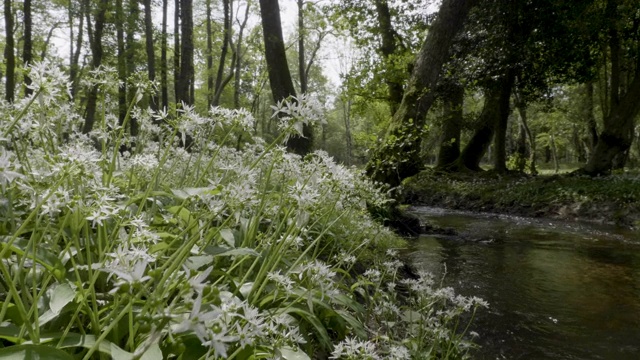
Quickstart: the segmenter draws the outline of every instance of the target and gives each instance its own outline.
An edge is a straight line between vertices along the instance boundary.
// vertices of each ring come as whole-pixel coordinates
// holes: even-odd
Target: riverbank
[[[422,205],[464,210],[500,213],[523,216],[586,221],[614,224],[626,227],[635,227],[640,225],[640,175],[617,175],[595,178],[570,175],[549,175],[529,176],[521,174],[497,174],[489,171],[480,173],[443,173],[428,169],[404,182],[401,194],[401,202],[410,205]]]

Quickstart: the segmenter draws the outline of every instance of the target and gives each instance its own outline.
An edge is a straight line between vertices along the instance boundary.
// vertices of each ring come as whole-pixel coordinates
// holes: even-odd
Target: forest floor
[[[640,173],[626,173],[594,178],[573,175],[569,173],[558,175],[545,175],[531,176],[518,173],[499,174],[489,171],[478,173],[443,173],[428,169],[404,182],[401,197],[402,204],[430,206],[473,211],[489,212],[522,216],[550,218],[570,220],[582,220],[613,224],[628,227],[640,227]]]

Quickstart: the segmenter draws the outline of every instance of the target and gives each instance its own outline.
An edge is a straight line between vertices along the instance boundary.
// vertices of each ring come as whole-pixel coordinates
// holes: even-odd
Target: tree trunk
[[[595,146],[597,145],[598,139],[597,125],[594,110],[594,89],[593,82],[589,81],[585,85],[586,96],[585,113],[586,120],[588,128],[589,136],[588,142],[589,148],[589,154],[593,153]]]
[[[123,6],[123,0],[116,0],[115,4],[116,10],[116,19],[115,23],[116,29],[117,51],[117,67],[118,79],[121,84],[118,88],[118,114],[119,124],[123,125],[127,110],[127,76],[125,47],[124,30],[125,18]]]
[[[494,171],[500,173],[504,173],[507,171],[506,164],[506,136],[508,121],[510,113],[510,99],[514,81],[514,76],[508,73],[506,81],[501,86],[500,104],[499,113],[496,120],[494,143],[495,151],[493,161],[494,159]]]
[[[300,92],[303,94],[307,92],[307,85],[305,53],[305,40],[304,17],[304,4],[303,0],[297,0],[298,12],[298,53],[298,69],[300,81]]]
[[[70,64],[71,96],[74,100],[77,93],[78,84],[79,62],[79,58],[81,53],[83,41],[84,21],[86,12],[88,11],[88,0],[82,0],[80,6],[79,23],[75,49],[74,46],[70,46]],[[71,37],[73,40],[73,16],[70,1],[70,31]]]
[[[206,54],[207,68],[207,102],[209,109],[213,104],[213,98],[215,90],[214,86],[213,63],[213,47],[212,24],[212,18],[211,13],[212,11],[211,0],[206,0],[206,42],[207,50]],[[226,18],[225,20],[225,26],[226,24]]]
[[[155,50],[154,45],[153,28],[152,7],[151,0],[144,0],[144,11],[145,33],[145,42],[147,61],[148,76],[150,81],[155,81],[156,77]],[[154,92],[151,97],[150,106],[152,110],[158,110],[158,95]]]
[[[386,183],[394,187],[400,184],[403,179],[416,174],[425,167],[420,155],[422,133],[425,123],[425,118],[435,99],[435,92],[443,65],[447,62],[450,56],[450,49],[455,37],[463,27],[470,9],[478,0],[444,0],[436,18],[418,55],[408,86],[401,103],[392,120],[391,125],[384,143],[377,148],[367,166],[367,172],[374,180]]]
[[[352,165],[352,155],[353,147],[352,143],[351,126],[351,111],[352,101],[350,97],[344,97],[348,100],[343,99],[342,103],[344,108],[343,115],[344,113],[345,133],[346,146],[347,152],[345,162],[348,165]]]
[[[281,25],[279,5],[277,0],[260,0],[260,7],[261,17],[265,47],[265,54],[270,85],[274,99],[277,102],[296,95],[286,57]],[[287,148],[291,151],[300,155],[305,155],[311,151],[313,142],[311,126],[305,124],[303,127],[303,137],[292,135],[287,142]]]
[[[162,31],[161,38],[162,36],[161,51],[161,86],[161,98],[162,108],[166,110],[169,106],[168,91],[168,74],[167,51],[168,46],[167,41],[167,16],[168,0],[162,0]]]
[[[509,104],[513,81],[513,76],[510,74],[497,81],[486,90],[485,97],[485,102],[483,110],[478,121],[478,128],[471,139],[462,152],[458,164],[461,167],[474,171],[481,171],[480,162],[485,155],[498,126],[509,114]],[[503,146],[505,144],[496,143],[494,147]],[[494,149],[494,154],[500,151],[500,149]],[[494,155],[494,159],[498,158],[498,155]]]
[[[179,103],[179,93],[181,86],[181,79],[180,75],[181,71],[180,67],[181,61],[181,56],[180,49],[181,51],[180,40],[180,14],[181,0],[175,0],[174,19],[174,91],[175,95],[174,98],[176,103]]]
[[[15,50],[14,48],[15,44],[13,31],[14,25],[12,6],[12,0],[4,0],[5,33],[6,33],[4,56],[5,56],[6,75],[5,90],[5,100],[13,103],[15,95]]]
[[[23,63],[25,67],[33,63],[33,54],[32,31],[32,9],[31,11],[32,0],[24,0],[23,8],[24,22],[24,29],[23,52]],[[24,83],[25,87],[24,93],[27,97],[32,94],[32,90],[29,86],[31,83],[31,79],[28,75],[28,73],[25,73],[24,78]]]
[[[396,112],[402,101],[404,90],[403,84],[393,73],[393,68],[390,64],[391,57],[397,54],[398,48],[396,38],[396,33],[392,25],[391,15],[387,0],[375,0],[376,13],[381,39],[381,45],[379,50],[383,58],[388,65],[385,74],[385,81],[388,88],[388,101],[392,114]]]
[[[604,120],[604,127],[603,131],[600,135],[596,146],[586,165],[581,171],[587,174],[593,176],[601,175],[609,173],[613,166],[613,161],[616,156],[625,152],[630,148],[633,138],[629,129],[633,128],[635,119],[640,111],[640,78],[640,74],[635,76],[628,91],[620,100],[619,105],[612,108],[609,115]]]
[[[519,94],[518,91],[514,91],[516,102],[515,104],[521,119],[521,124],[525,132],[529,147],[528,149],[529,155],[529,161],[530,171],[533,176],[538,174],[536,166],[537,159],[536,150],[536,146],[535,139],[528,125],[527,111],[525,102]]]
[[[446,97],[444,104],[445,113],[442,128],[442,136],[440,140],[440,144],[436,168],[444,169],[455,162],[460,155],[460,139],[463,120],[463,112],[464,88],[455,84]]]
[[[526,131],[523,124],[520,123],[518,136],[516,146],[515,153],[516,157],[515,162],[515,167],[518,172],[524,173],[526,169],[527,155],[527,138]]]
[[[251,1],[246,2],[246,7],[243,21],[239,29],[238,34],[238,38],[235,46],[234,53],[234,58],[231,63],[235,65],[235,71],[233,71],[234,77],[234,108],[236,109],[240,108],[240,94],[241,72],[242,69],[241,66],[244,53],[242,49],[244,32],[248,21],[250,8],[252,3]]]
[[[188,105],[194,104],[193,93],[194,63],[193,23],[193,15],[192,0],[180,0],[180,10],[181,24],[180,28],[182,37],[181,46],[180,71],[176,97],[178,102],[183,102]]]
[[[98,69],[102,63],[103,53],[102,39],[107,9],[109,0],[100,0],[98,3],[98,8],[95,17],[95,28],[92,32],[90,31],[90,40],[92,56],[92,69]],[[95,115],[97,103],[98,91],[98,85],[93,85],[87,96],[87,103],[84,127],[83,128],[83,133],[88,133],[92,130],[95,120]],[[87,11],[87,23],[88,29],[91,30],[91,25],[89,15],[89,11]]]
[[[220,54],[220,59],[218,63],[218,70],[216,77],[215,85],[213,87],[214,91],[212,100],[211,101],[212,105],[216,106],[220,105],[220,97],[222,96],[222,92],[233,76],[237,59],[237,54],[235,50],[234,51],[231,63],[229,75],[224,76],[224,65],[226,60],[230,45],[232,45],[231,36],[232,26],[231,19],[233,15],[232,13],[233,9],[231,0],[222,0],[224,16],[224,36],[222,42],[222,46]],[[249,5],[247,2],[247,8]]]

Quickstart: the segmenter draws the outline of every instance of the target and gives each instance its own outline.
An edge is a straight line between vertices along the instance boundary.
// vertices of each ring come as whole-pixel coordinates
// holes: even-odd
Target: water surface
[[[441,275],[446,271],[444,282],[464,295],[479,295],[490,303],[490,308],[481,312],[472,329],[480,333],[479,343],[483,346],[474,356],[479,359],[640,359],[640,233],[614,227],[454,211],[423,207],[416,207],[413,212],[427,222],[442,227],[454,228],[459,234],[455,236],[422,236],[413,244],[408,256],[416,267]]]

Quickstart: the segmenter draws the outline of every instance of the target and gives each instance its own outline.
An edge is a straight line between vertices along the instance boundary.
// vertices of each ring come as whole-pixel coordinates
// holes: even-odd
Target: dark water
[[[421,207],[413,211],[428,223],[457,230],[461,236],[423,236],[415,242],[410,252],[411,261],[417,267],[442,275],[446,266],[445,285],[454,286],[459,293],[479,296],[490,302],[490,308],[482,311],[472,328],[480,334],[481,349],[474,354],[476,359],[640,359],[640,233],[611,227],[494,215],[450,211]]]

